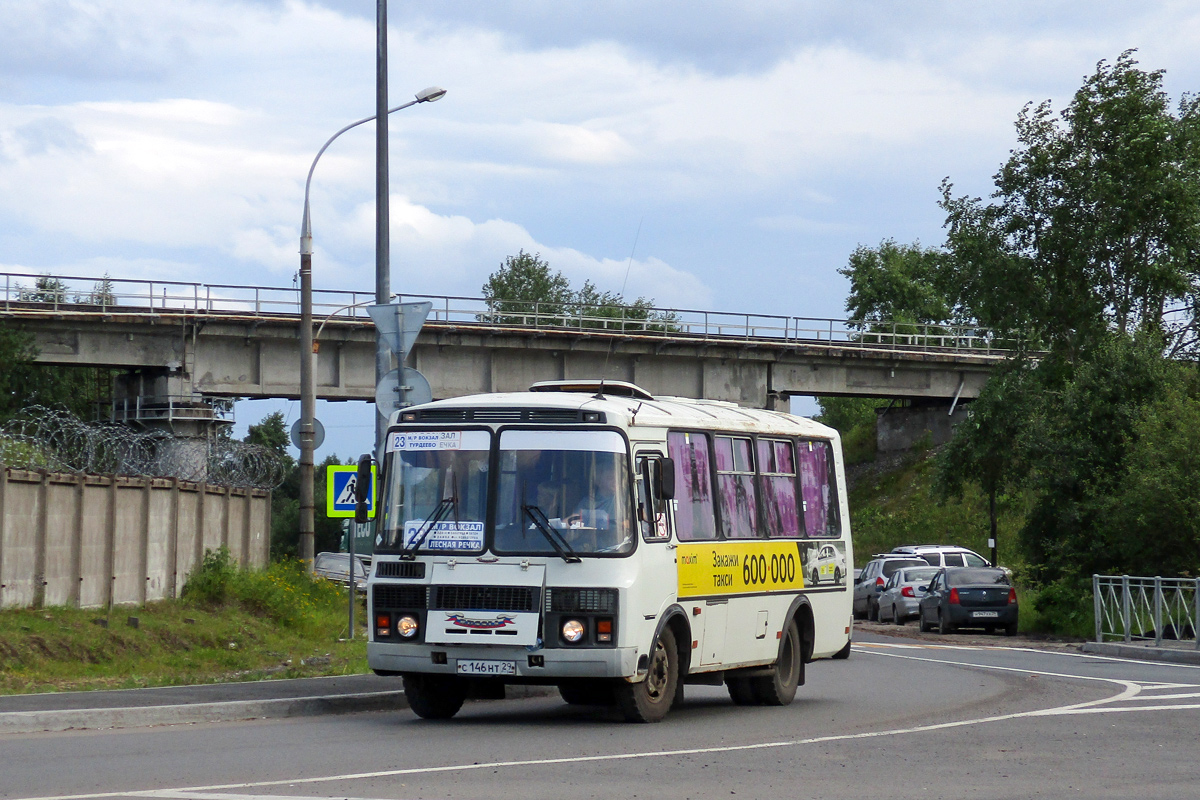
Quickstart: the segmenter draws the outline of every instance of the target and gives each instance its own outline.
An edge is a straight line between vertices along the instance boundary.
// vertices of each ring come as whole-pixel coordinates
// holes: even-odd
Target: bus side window
[[[800,482],[804,520],[807,536],[817,538],[837,538],[841,532],[836,480],[834,472],[834,462],[831,442],[819,440],[798,441]]]
[[[668,459],[665,465],[662,457],[642,457],[637,460],[638,475],[637,486],[638,507],[638,518],[643,537],[646,541],[659,541],[669,539],[671,534],[667,506],[668,498],[663,495],[671,494],[667,490],[671,479],[664,482],[664,466],[673,468]]]
[[[681,541],[712,540],[717,538],[712,473],[710,441],[706,433],[670,432],[668,436],[668,453],[674,464],[675,478],[675,524],[678,537]]]

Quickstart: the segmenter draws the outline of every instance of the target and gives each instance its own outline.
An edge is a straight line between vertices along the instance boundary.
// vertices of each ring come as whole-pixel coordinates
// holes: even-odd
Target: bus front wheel
[[[659,635],[650,658],[646,676],[641,682],[635,683],[622,682],[617,685],[614,693],[617,704],[627,722],[657,722],[665,718],[671,707],[675,697],[678,679],[678,654],[674,633],[666,626]]]
[[[405,695],[413,712],[423,719],[447,719],[453,717],[461,708],[466,698],[466,686],[461,680],[453,676],[410,674],[404,674],[403,683]]]

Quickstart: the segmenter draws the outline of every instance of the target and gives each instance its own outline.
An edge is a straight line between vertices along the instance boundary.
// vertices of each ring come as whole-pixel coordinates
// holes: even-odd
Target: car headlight
[[[419,626],[418,621],[413,615],[404,615],[399,618],[396,623],[396,630],[399,635],[404,638],[412,638],[417,632]]]
[[[583,638],[585,631],[584,625],[579,620],[569,620],[562,625],[562,635],[565,641],[572,643],[578,642]]]

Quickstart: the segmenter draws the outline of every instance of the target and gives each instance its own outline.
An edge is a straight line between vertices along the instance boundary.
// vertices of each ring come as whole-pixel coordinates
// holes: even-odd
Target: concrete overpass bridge
[[[853,321],[682,309],[633,310],[621,307],[565,309],[539,304],[493,308],[481,298],[403,295],[399,301],[430,300],[434,307],[408,361],[428,377],[435,399],[482,392],[523,390],[537,380],[604,377],[635,382],[655,394],[726,400],[747,406],[771,408],[791,395],[858,396],[940,402],[943,408],[977,396],[992,368],[1007,355],[980,329],[875,323],[868,336]],[[115,368],[124,372],[115,389],[116,416],[148,421],[159,415],[169,421],[220,416],[220,398],[297,398],[299,394],[299,289],[0,273],[0,322],[33,334],[40,364]],[[317,395],[326,400],[374,400],[374,327],[364,308],[374,300],[371,292],[315,291],[314,318],[318,323]]]

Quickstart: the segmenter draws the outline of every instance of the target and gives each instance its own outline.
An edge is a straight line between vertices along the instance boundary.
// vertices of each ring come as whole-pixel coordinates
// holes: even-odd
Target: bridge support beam
[[[172,438],[160,442],[155,455],[161,474],[177,476],[192,481],[204,481],[207,477],[209,440],[233,422],[232,399],[206,397],[191,390],[190,381],[178,368],[148,368],[128,371],[116,377],[109,416],[111,420],[151,430],[171,432]]]

